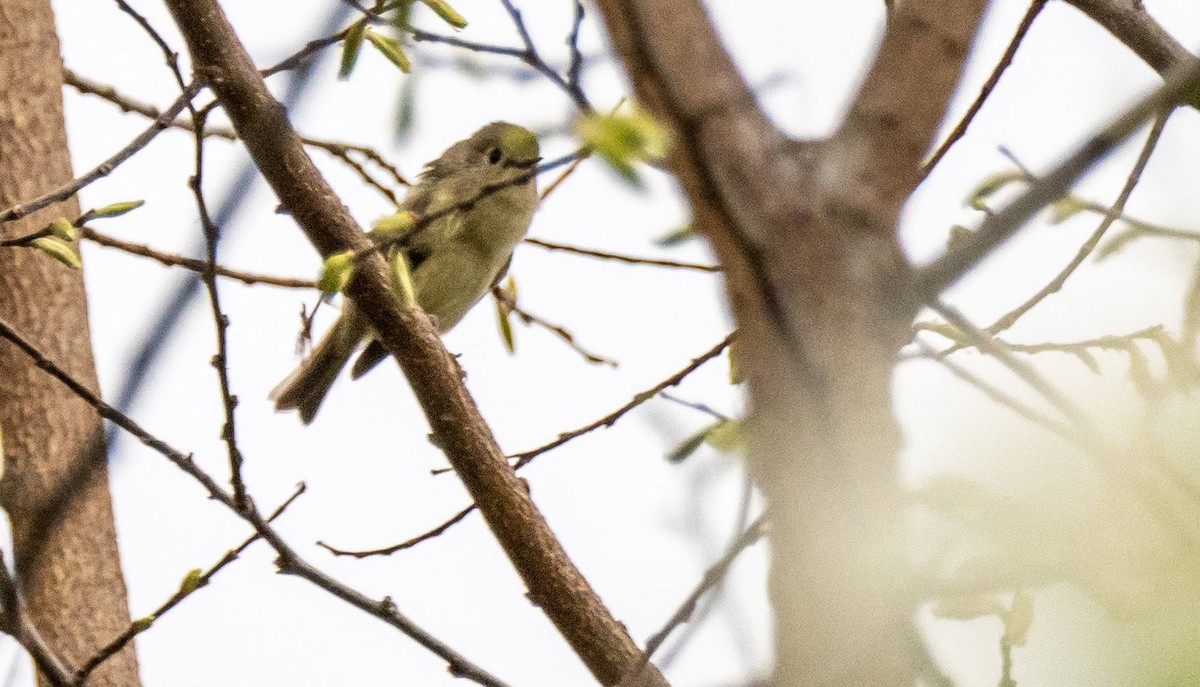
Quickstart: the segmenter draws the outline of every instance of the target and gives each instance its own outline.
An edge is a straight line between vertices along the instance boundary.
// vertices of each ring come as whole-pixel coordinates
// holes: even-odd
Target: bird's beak
[[[543,158],[539,157],[529,159],[520,161],[513,161],[509,163],[512,166],[521,169],[529,169],[537,165]]]

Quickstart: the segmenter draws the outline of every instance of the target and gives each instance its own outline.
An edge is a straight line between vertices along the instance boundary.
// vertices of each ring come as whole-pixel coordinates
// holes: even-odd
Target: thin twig
[[[182,72],[179,67],[178,52],[171,47],[162,36],[149,22],[146,18],[135,10],[124,0],[114,0],[121,11],[131,17],[158,46],[163,54],[165,62],[175,79],[181,91],[186,91],[187,87]]]
[[[297,68],[313,55],[330,46],[341,42],[346,36],[348,29],[344,29],[331,35],[310,41],[298,51],[269,67],[259,70],[260,75],[266,78],[282,72]]]
[[[969,234],[957,242],[940,257],[916,272],[914,282],[914,293],[923,301],[930,302],[974,267],[977,263],[1010,238],[1037,212],[1047,204],[1064,195],[1078,178],[1149,119],[1158,115],[1200,82],[1200,59],[1172,69],[1163,87],[1139,101],[1059,163],[1056,168],[1002,209],[989,216],[978,230]]]
[[[79,227],[81,237],[102,246],[116,249],[130,254],[152,259],[164,265],[180,267],[202,274],[210,268],[205,261],[156,250],[145,245],[123,241],[97,231],[87,226]],[[316,287],[316,282],[311,280],[271,276],[237,270],[218,265],[214,268],[216,275],[236,280],[249,285],[264,284],[286,288],[311,289]]]
[[[248,508],[249,504],[242,472],[243,457],[237,441],[235,411],[238,401],[232,391],[229,373],[229,352],[227,331],[230,321],[221,306],[216,271],[220,230],[212,219],[203,191],[204,150],[205,140],[203,133],[205,126],[205,117],[189,106],[194,124],[194,139],[195,171],[188,184],[193,193],[205,238],[206,254],[206,269],[200,274],[209,299],[217,342],[217,352],[210,361],[217,374],[225,421],[219,434],[226,445],[235,506],[240,510]]]
[[[525,47],[519,48],[483,43],[435,33],[409,26],[403,28],[417,41],[422,42],[437,43],[478,53],[491,54],[516,58],[521,60],[533,69],[547,77],[549,81],[564,92],[581,111],[591,112],[590,103],[580,87],[577,72],[574,80],[562,76],[557,70],[544,60],[532,42],[519,12],[511,4],[506,2],[506,6],[514,20]],[[575,65],[573,52],[571,63],[568,67],[568,75]],[[373,23],[379,20],[371,19]]]
[[[689,363],[686,367],[650,388],[634,396],[632,400],[611,413],[594,422],[572,431],[563,433],[554,441],[526,452],[510,455],[509,460],[515,460],[514,470],[519,470],[538,456],[559,447],[568,442],[601,427],[611,426],[624,415],[666,389],[676,385],[706,362],[717,356],[728,347],[734,336],[731,332],[724,340]],[[385,555],[409,548],[423,541],[439,536],[478,507],[472,504],[433,529],[398,544],[373,550],[353,551],[338,549],[322,542],[317,542],[336,555],[346,555],[360,557],[375,555]],[[443,473],[449,470],[439,470],[434,473]]]
[[[987,333],[977,327],[956,309],[940,301],[935,301],[927,305],[934,311],[968,337],[979,350],[994,357],[1008,368],[1023,381],[1040,394],[1087,437],[1091,436],[1090,428],[1085,416],[1072,402],[1048,382],[1028,363],[1015,357],[1010,350],[998,343]]]
[[[964,136],[968,128],[1013,60],[1018,49],[1035,20],[1047,3],[1047,0],[1033,0],[1018,26],[1014,35],[1000,59],[985,82],[976,98],[958,123],[939,147],[921,167],[918,184],[927,177],[953,145]]]
[[[456,524],[464,519],[477,508],[473,503],[445,521],[440,525],[417,536],[394,545],[378,549],[355,551],[336,548],[322,541],[317,541],[316,544],[324,548],[336,556],[350,556],[356,558],[362,558],[380,555],[389,555],[415,546],[425,541],[439,536]]]
[[[198,82],[191,82],[184,91],[148,128],[115,154],[83,175],[37,198],[25,203],[15,205],[0,213],[0,223],[17,220],[50,205],[67,199],[86,186],[107,175],[151,142],[157,135],[170,126],[171,122],[176,118],[198,93],[201,87]]]
[[[23,236],[12,238],[13,239],[0,240],[0,247],[29,247],[37,239],[52,235],[52,232],[48,227],[44,227]]]
[[[693,614],[700,599],[722,581],[740,554],[766,534],[767,526],[767,514],[763,514],[744,531],[730,546],[724,555],[719,560],[706,570],[699,583],[685,599],[660,630],[649,638],[640,663],[635,665],[618,684],[618,687],[636,684],[635,678],[649,662],[654,654],[674,629],[688,620]]]
[[[363,165],[351,157],[351,153],[355,153],[379,167],[398,185],[405,186],[410,184],[397,168],[376,150],[368,146],[303,136],[302,140],[308,146],[322,150],[351,169],[367,184],[378,191],[394,204],[398,201],[395,193],[372,175]],[[112,86],[92,81],[64,67],[63,72],[64,82],[81,93],[97,96],[115,105],[123,112],[140,114],[151,119],[157,119],[162,113],[153,105],[139,101],[119,92]],[[238,140],[238,135],[232,128],[223,126],[205,126],[204,136],[233,141]],[[189,118],[176,118],[170,123],[170,127],[190,131],[195,127]]]
[[[705,404],[686,400],[673,395],[665,391],[658,393],[661,398],[705,414],[719,421],[730,420],[728,416],[716,410]],[[738,527],[736,531],[741,532],[742,527]]]
[[[496,285],[490,293],[510,312],[514,314],[526,325],[536,325],[550,332],[563,341],[590,363],[607,365],[611,367],[618,367],[618,363],[614,360],[591,352],[581,346],[576,340],[573,334],[564,327],[548,321],[522,308],[516,301],[511,294]]]
[[[994,339],[998,344],[1014,352],[1029,354],[1035,354],[1051,352],[1074,354],[1091,349],[1127,350],[1138,340],[1159,341],[1164,335],[1164,329],[1162,325],[1153,325],[1125,335],[1109,335],[1072,342],[1046,342],[1034,344],[1011,343],[998,338]]]
[[[581,73],[583,62],[583,56],[579,46],[579,40],[580,30],[585,17],[585,11],[582,0],[575,0],[574,5],[575,13],[571,31],[567,39],[567,43],[570,51],[570,59],[567,71],[567,84],[572,91],[582,94],[581,79]]]
[[[525,47],[525,51],[520,56],[527,64],[546,75],[549,80],[563,90],[572,100],[580,110],[586,113],[592,111],[592,107],[586,96],[581,89],[577,79],[573,81],[566,79],[549,65],[540,55],[533,42],[519,10],[514,5],[510,0],[500,0],[510,17]],[[578,23],[571,30],[577,42]],[[581,13],[582,9],[577,3],[577,11]],[[579,16],[575,22],[581,22],[583,17]]]
[[[556,243],[534,238],[525,238],[525,243],[549,250],[566,252],[580,255],[632,264],[647,265],[707,272],[721,272],[720,266],[671,260],[632,256],[578,247]]]
[[[1078,433],[1068,426],[1051,418],[1031,408],[947,357],[923,341],[917,339],[916,343],[921,350],[921,357],[938,362],[956,377],[977,389],[990,399],[1014,412],[1019,416],[1037,425],[1066,440],[1080,444]]]
[[[559,447],[572,440],[600,428],[611,426],[627,413],[659,394],[664,390],[677,385],[693,372],[705,363],[721,354],[731,343],[735,335],[731,333],[715,346],[694,359],[684,368],[650,388],[635,395],[630,401],[611,413],[595,421],[574,430],[562,433],[554,440],[536,448],[509,456],[509,460],[515,460],[514,468],[518,469],[526,465],[539,456]]]
[[[211,498],[219,502],[249,524],[278,554],[277,564],[281,571],[303,578],[336,597],[384,621],[449,663],[452,673],[490,687],[506,687],[505,683],[477,666],[404,616],[389,602],[372,599],[327,576],[302,559],[253,507],[239,510],[231,494],[225,492],[215,480],[197,466],[190,455],[183,453],[148,432],[128,416],[109,405],[45,355],[0,317],[0,337],[10,341],[31,358],[38,367],[55,378],[88,404],[103,418],[112,422],[167,459],[202,485]]]
[[[539,206],[555,190],[577,169],[584,159],[590,156],[590,153],[585,152],[576,159],[557,177],[543,189],[539,197]]]
[[[156,621],[195,591],[207,585],[218,572],[237,559],[248,547],[262,537],[256,532],[247,538],[238,546],[230,550],[219,560],[207,570],[195,575],[188,575],[179,589],[156,609],[146,617],[152,622]],[[116,654],[139,634],[151,626],[151,622],[134,622],[123,632],[89,658],[74,674],[73,684],[80,686],[84,684],[91,673],[110,657]],[[282,503],[267,517],[266,522],[273,523],[306,489],[306,485],[301,482],[291,496]]]
[[[722,600],[723,585],[719,582],[687,620],[687,624],[677,636],[670,649],[665,652],[657,664],[663,670],[667,670],[687,647]],[[742,491],[734,525],[726,550],[732,547],[746,531],[749,524],[755,489],[754,479],[750,471],[743,466]],[[748,647],[743,641],[741,648],[743,655]],[[665,392],[659,396],[667,397]],[[730,625],[731,630],[737,631]]]
[[[1136,161],[1114,203],[1107,211],[1102,221],[1084,243],[1066,266],[1047,284],[1031,297],[1009,312],[999,318],[985,330],[990,334],[997,334],[1010,328],[1022,317],[1047,297],[1061,290],[1067,280],[1095,249],[1112,224],[1122,216],[1127,202],[1137,185],[1162,134],[1173,108],[1162,113],[1154,122]]]

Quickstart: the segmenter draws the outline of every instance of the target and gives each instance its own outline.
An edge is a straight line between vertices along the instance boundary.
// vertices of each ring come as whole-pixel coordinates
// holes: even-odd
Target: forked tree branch
[[[430,424],[434,438],[461,479],[528,588],[531,600],[543,609],[600,683],[611,686],[641,657],[639,649],[575,567],[516,476],[461,380],[462,371],[440,342],[428,318],[417,309],[407,310],[394,290],[383,258],[373,254],[359,261],[346,293],[366,315],[386,348],[399,362]],[[197,77],[216,94],[255,163],[289,213],[323,256],[346,250],[368,252],[372,245],[314,166],[279,103],[270,94],[216,0],[167,0],[167,5],[186,40]],[[645,684],[665,684],[657,674]]]
[[[904,685],[912,683],[910,611],[901,588],[905,557],[898,529],[899,501],[894,469],[900,438],[891,410],[890,379],[896,353],[907,339],[914,302],[906,287],[909,269],[896,240],[897,217],[914,187],[975,35],[986,0],[910,0],[895,7],[877,55],[838,132],[826,141],[792,142],[767,118],[726,51],[700,0],[597,0],[610,36],[636,91],[637,100],[674,134],[667,162],[686,192],[697,231],[710,241],[720,261],[738,329],[737,367],[749,384],[753,423],[748,428],[749,464],[772,509],[771,599],[775,611],[776,684]]]

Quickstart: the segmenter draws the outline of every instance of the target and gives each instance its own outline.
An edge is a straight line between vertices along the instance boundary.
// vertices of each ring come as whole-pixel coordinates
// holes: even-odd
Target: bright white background
[[[366,549],[401,541],[441,522],[468,502],[453,476],[428,474],[443,464],[400,373],[389,364],[360,382],[340,381],[311,428],[272,410],[266,394],[293,365],[299,308],[312,294],[224,281],[221,294],[232,322],[230,360],[247,483],[260,508],[270,510],[303,479],[309,488],[277,527],[315,565],[373,597],[390,596],[401,611],[489,671],[516,686],[593,684],[542,614],[524,599],[522,586],[476,514],[437,540],[383,559],[335,559],[313,542]],[[570,328],[584,346],[620,361],[619,369],[588,365],[545,331],[517,327],[517,355],[504,352],[488,301],[444,339],[468,372],[468,384],[506,451],[523,451],[610,412],[718,342],[730,328],[718,276],[597,261],[523,245],[512,266],[524,307]],[[682,465],[668,465],[662,455],[709,418],[667,401],[653,400],[616,424],[570,443],[525,470],[535,498],[576,562],[639,643],[657,630],[725,546],[736,516],[744,476],[736,458],[703,449]],[[449,684],[443,663],[397,632],[300,581],[276,575],[268,547],[259,544],[137,640],[146,685]],[[939,254],[952,224],[979,221],[961,201],[980,178],[1009,166],[996,147],[1004,144],[1035,171],[1043,169],[1159,79],[1130,52],[1064,3],[1050,3],[975,126],[910,202],[902,228],[907,251],[919,262]],[[571,115],[566,97],[542,80],[478,79],[426,64],[409,77],[366,48],[351,81],[337,81],[337,51],[327,53],[293,121],[304,134],[376,146],[411,175],[444,148],[490,120],[507,119],[544,131],[564,132]],[[883,3],[873,0],[832,3],[709,0],[723,38],[779,125],[797,136],[820,136],[835,127],[883,28]],[[146,614],[176,590],[187,570],[210,565],[249,531],[158,455],[126,439],[112,457],[115,509],[134,618]],[[1010,334],[1015,341],[1068,340],[1179,321],[1180,295],[1195,256],[1190,246],[1145,241],[1116,264],[1086,265],[1062,294],[1048,300]],[[534,219],[531,236],[620,252],[710,261],[699,242],[664,252],[652,240],[688,220],[686,208],[670,179],[647,170],[648,191],[635,193],[592,160],[549,199]],[[989,464],[977,446],[1014,435],[1035,444],[1042,435],[931,364],[913,362],[897,374],[897,410],[908,436],[906,475],[914,485],[942,470],[963,471]],[[217,476],[226,473],[210,314],[202,297],[194,301],[131,413],[146,428],[188,452]],[[140,197],[146,207],[97,228],[169,251],[190,252],[201,234],[186,180],[192,166],[191,135],[170,130],[120,170],[82,193],[84,208]],[[96,246],[84,246],[94,342],[103,390],[111,396],[124,384],[124,370],[166,294],[192,275]],[[667,671],[674,684],[710,687],[765,674],[771,660],[762,547],[743,556],[724,603]],[[112,3],[60,0],[56,2],[65,63],[81,74],[163,107],[177,94],[157,48]],[[1103,614],[1069,590],[1052,590],[1016,663],[1021,685],[1122,684],[1119,652],[1090,642],[1080,627],[1106,627]],[[1096,224],[1090,217],[1028,231],[952,294],[954,301],[981,324],[1012,307],[1056,273]],[[224,229],[223,264],[291,277],[316,274],[318,258],[257,178],[250,205]],[[1131,214],[1178,226],[1195,226],[1197,116],[1178,112],[1129,206]],[[226,10],[257,63],[269,65],[310,41],[333,0],[228,3]],[[67,89],[67,119],[76,170],[87,170],[145,128],[146,120]],[[939,624],[930,634],[945,671],[965,686],[996,684],[998,621]],[[995,2],[951,111],[961,114],[1005,46],[1027,3]],[[1039,363],[1073,381],[1090,409],[1117,417],[1130,392],[1118,358],[1111,380],[1098,384],[1079,364],[1052,357]],[[604,58],[586,71],[585,88],[597,107],[606,109],[628,92],[591,15],[583,30],[583,52]],[[534,38],[551,63],[565,64],[571,2],[522,2]],[[356,218],[366,225],[389,210],[384,201],[321,151],[312,153]],[[677,395],[737,414],[742,402],[719,358],[688,379]],[[458,0],[453,4],[472,22],[461,37],[518,46],[513,28],[495,0]],[[247,158],[238,145],[214,139],[208,146],[207,193],[215,205]],[[1200,46],[1200,6],[1186,0],[1158,0],[1147,8],[1188,47]],[[1111,202],[1137,152],[1137,141],[1121,149],[1081,185],[1083,195]],[[394,135],[399,86],[418,78],[415,135],[398,146]],[[160,3],[136,4],[180,51],[184,47]],[[547,158],[573,150],[571,138],[553,134],[542,139]],[[421,44],[415,56],[456,57],[454,50]],[[418,9],[419,26],[447,33],[434,15]],[[1066,467],[1044,479],[1071,479]]]

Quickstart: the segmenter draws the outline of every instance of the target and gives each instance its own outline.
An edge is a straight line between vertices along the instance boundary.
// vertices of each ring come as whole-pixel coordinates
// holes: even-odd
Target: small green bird
[[[515,246],[525,236],[538,200],[535,178],[503,187],[505,183],[527,174],[540,161],[538,141],[529,130],[507,122],[492,122],[449,148],[437,159],[429,163],[399,208],[421,217],[457,206],[498,185],[503,188],[403,236],[394,246],[407,258],[418,305],[435,320],[439,333],[445,333],[458,323],[506,272]],[[350,299],[345,301],[341,315],[307,358],[270,393],[277,411],[298,410],[303,423],[310,424],[332,383],[361,344],[368,343],[352,368],[352,378],[358,379],[388,355]]]

